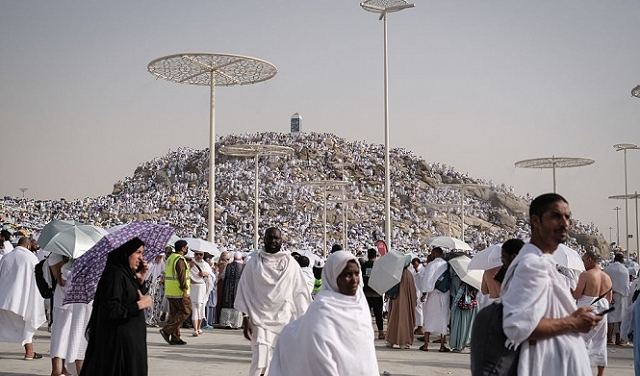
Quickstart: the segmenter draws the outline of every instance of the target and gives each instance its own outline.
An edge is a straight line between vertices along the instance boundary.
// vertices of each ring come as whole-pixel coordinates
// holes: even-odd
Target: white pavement
[[[147,335],[149,372],[149,376],[186,374],[195,375],[248,375],[250,360],[250,343],[242,337],[242,330],[229,330],[219,329],[209,330],[199,337],[190,337],[191,330],[183,330],[183,337],[189,344],[185,346],[169,346],[162,339],[157,328],[148,328]],[[380,372],[386,375],[399,376],[417,375],[424,376],[469,376],[469,354],[438,353],[439,344],[430,344],[428,352],[419,351],[418,346],[423,343],[416,341],[411,349],[405,350],[384,348],[384,340],[375,340]],[[43,359],[31,361],[23,361],[24,349],[18,344],[4,343],[0,342],[0,376],[48,376],[52,370],[48,351],[50,335],[44,326],[35,336],[34,345],[36,351],[44,355]],[[632,347],[609,346],[608,351],[609,363],[605,375],[634,376]]]

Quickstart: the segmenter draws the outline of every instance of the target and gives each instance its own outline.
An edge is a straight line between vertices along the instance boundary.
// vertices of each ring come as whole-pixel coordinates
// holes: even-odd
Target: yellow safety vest
[[[183,292],[181,288],[177,277],[176,266],[178,260],[181,259],[185,262],[186,267],[185,276],[186,274],[187,293],[190,294],[190,279],[189,274],[190,272],[188,264],[182,255],[174,253],[169,256],[166,263],[165,274],[165,295],[169,298],[178,298],[183,296]]]

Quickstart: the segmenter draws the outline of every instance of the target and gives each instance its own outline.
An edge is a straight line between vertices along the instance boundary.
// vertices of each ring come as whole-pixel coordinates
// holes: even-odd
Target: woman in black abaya
[[[147,376],[148,371],[147,360],[146,329],[144,309],[152,306],[152,297],[144,295],[148,290],[144,283],[148,267],[142,256],[144,243],[139,238],[135,238],[109,253],[105,269],[99,281],[94,301],[92,314],[87,328],[88,344],[81,376],[122,376]]]

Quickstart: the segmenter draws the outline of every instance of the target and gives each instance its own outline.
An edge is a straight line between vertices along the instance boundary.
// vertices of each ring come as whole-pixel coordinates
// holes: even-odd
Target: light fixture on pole
[[[616,206],[613,210],[617,211],[616,212],[616,226],[617,242],[617,246],[620,247],[620,242],[619,223],[619,211],[622,210],[621,208]]]
[[[640,149],[637,145],[628,143],[620,143],[613,146],[616,151],[623,151],[624,159],[624,181],[625,195],[628,195],[627,168],[627,150],[632,149]],[[629,249],[629,217],[628,210],[629,212],[628,203],[628,199],[625,199],[625,226],[626,248]],[[634,92],[632,89],[632,95],[637,96],[633,94]],[[638,88],[636,87],[634,90]]]
[[[629,199],[635,199],[635,206],[636,228],[636,258],[640,253],[640,229],[639,224],[640,226],[638,215],[638,199],[640,196],[637,191],[633,194],[612,196],[609,196],[610,199],[625,199],[626,202]],[[627,235],[627,244],[628,242],[629,235]],[[629,252],[629,248],[627,248],[627,252]]]
[[[404,0],[367,0],[359,5],[365,10],[371,12],[380,14],[380,20],[383,20],[384,36],[384,111],[385,133],[385,239],[388,249],[391,249],[392,243],[391,237],[392,233],[391,228],[391,211],[390,207],[391,197],[390,191],[391,187],[390,180],[390,159],[389,155],[390,141],[389,118],[388,89],[388,62],[387,39],[387,14],[416,6]]]
[[[522,160],[515,163],[515,167],[528,168],[551,168],[553,171],[553,193],[557,193],[556,184],[556,168],[561,168],[578,167],[588,165],[595,163],[594,159],[586,158],[564,157],[559,157],[551,156],[553,157],[538,158]]]
[[[336,187],[334,188],[345,187],[351,185],[352,183],[347,181],[335,180],[313,180],[300,183],[303,185],[315,187],[322,189],[323,197],[323,258],[327,258],[327,234],[326,211],[327,202],[326,198],[327,194],[327,189],[330,187]]]
[[[215,216],[215,86],[229,86],[253,84],[265,81],[275,76],[277,72],[276,67],[270,63],[259,59],[239,55],[200,53],[189,53],[172,55],[159,58],[152,61],[148,64],[148,71],[155,76],[170,81],[183,84],[206,86],[210,87],[210,128],[209,149],[210,153],[209,170],[209,187],[208,240],[214,243]]]
[[[255,195],[254,202],[254,249],[258,251],[259,233],[258,229],[259,225],[259,172],[258,165],[260,156],[285,156],[294,154],[294,149],[290,147],[277,145],[243,144],[236,144],[234,145],[228,145],[220,147],[219,152],[225,155],[240,157],[250,157],[254,158],[255,166],[255,178],[254,191]]]

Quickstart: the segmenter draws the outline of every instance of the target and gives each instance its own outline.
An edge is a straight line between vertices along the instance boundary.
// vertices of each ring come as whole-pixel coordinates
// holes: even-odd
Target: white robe
[[[303,315],[311,302],[311,296],[307,286],[305,278],[299,265],[288,252],[281,251],[272,255],[262,250],[258,254],[250,259],[246,264],[239,282],[234,304],[235,309],[248,314],[253,325],[252,340],[252,359],[250,371],[250,376],[259,375],[268,367],[279,335],[285,325],[293,321]]]
[[[63,287],[58,284],[54,292],[53,323],[51,329],[50,354],[52,358],[56,357],[64,359],[67,353],[69,345],[69,333],[71,329],[72,321],[72,305],[63,305],[63,301],[67,286]],[[71,268],[66,266],[70,263],[68,263],[63,266],[61,275],[64,281],[68,280],[71,272]]]
[[[619,323],[623,321],[624,314],[628,305],[628,297],[630,292],[629,275],[628,269],[621,263],[617,262],[613,262],[607,266],[604,271],[608,274],[612,282],[612,288],[614,293],[613,300],[613,304],[616,309],[608,314],[608,319],[609,323]]]
[[[584,340],[590,360],[591,366],[607,366],[607,315],[604,315],[603,319],[590,332],[581,334]],[[599,312],[603,311],[609,307],[609,302],[604,298],[599,300],[595,303],[592,303],[599,297],[583,296],[578,299],[577,304],[578,307],[593,307],[595,312]]]
[[[592,374],[584,340],[578,333],[569,333],[535,341],[527,341],[542,318],[562,318],[571,315],[577,308],[575,301],[567,288],[563,277],[557,272],[552,255],[542,253],[534,244],[526,243],[510,266],[502,286],[501,299],[504,307],[503,316],[503,327],[507,340],[504,346],[513,347],[520,347],[520,356],[518,368],[518,376],[579,376]]]
[[[322,280],[325,281],[321,289],[305,314],[300,318],[287,325],[282,331],[275,349],[273,358],[267,376],[299,376],[303,375],[326,376],[342,375],[359,376],[378,376],[379,372],[374,343],[374,335],[369,308],[362,288],[358,288],[355,296],[344,295],[338,291],[336,280],[349,261],[359,262],[350,252],[338,251],[329,256],[323,270]]]
[[[423,330],[430,333],[437,333],[443,335],[447,335],[447,327],[449,322],[450,312],[450,293],[440,291],[435,289],[435,284],[437,280],[448,268],[448,264],[443,258],[437,258],[429,262],[422,273],[421,288],[422,293],[427,292],[426,300],[423,307],[423,315],[424,317]]]
[[[38,261],[36,256],[26,248],[18,246],[0,260],[0,329],[0,341],[4,342],[31,343],[34,335],[39,327],[46,322],[44,307],[44,301],[37,288],[35,280],[35,266]]]

